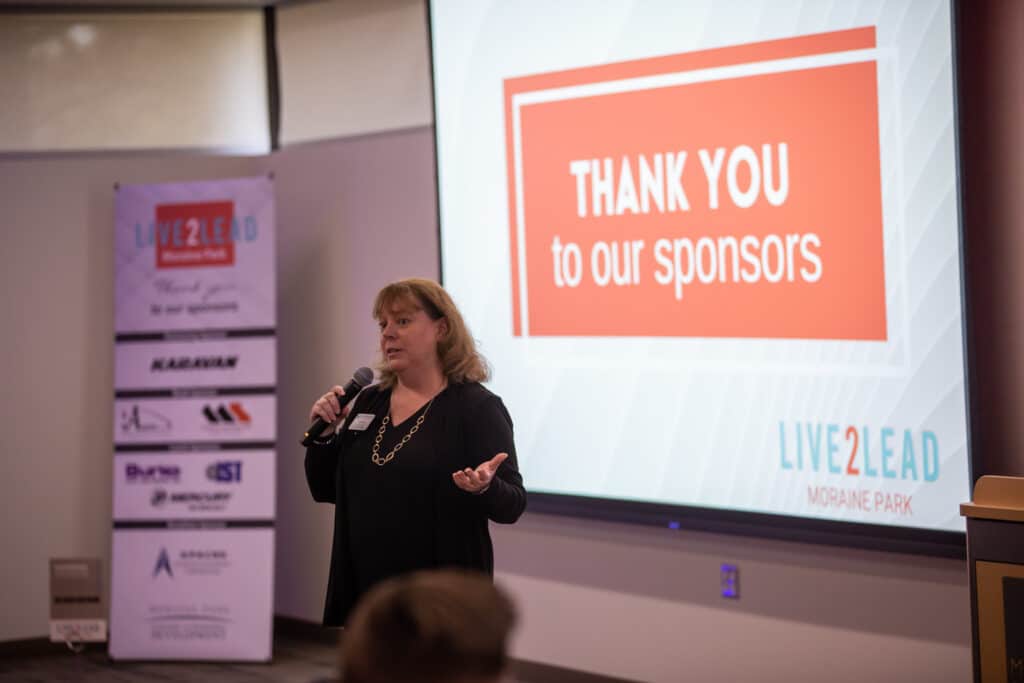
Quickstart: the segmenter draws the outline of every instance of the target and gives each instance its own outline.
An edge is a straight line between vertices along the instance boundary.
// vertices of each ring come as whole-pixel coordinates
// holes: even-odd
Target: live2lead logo
[[[889,427],[875,428],[862,426],[800,422],[789,423],[779,421],[779,469],[788,472],[821,472],[842,479],[830,478],[827,483],[809,483],[806,488],[807,503],[813,507],[850,511],[893,514],[908,517],[914,515],[913,494],[889,490],[864,488],[860,485],[870,479],[897,480],[904,482],[935,483],[940,477],[939,440],[933,431],[906,429],[899,431]]]
[[[826,471],[831,474],[856,477],[896,479],[933,482],[939,478],[939,442],[933,431],[925,430],[916,433],[908,428],[898,434],[893,428],[872,429],[867,426],[856,427],[851,425],[844,428],[837,424],[798,422],[788,425],[779,421],[780,468],[784,470]]]
[[[229,201],[203,203],[160,205],[156,206],[156,268],[170,268],[233,265],[235,260],[234,244],[239,228],[233,220],[233,203]]]

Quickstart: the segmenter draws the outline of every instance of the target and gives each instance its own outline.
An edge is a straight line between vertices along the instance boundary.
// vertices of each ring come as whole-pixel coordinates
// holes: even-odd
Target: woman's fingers
[[[503,452],[497,454],[489,460],[482,463],[475,468],[465,468],[452,474],[454,483],[461,489],[473,493],[480,492],[488,487],[501,464],[508,458],[508,453]]]
[[[327,398],[333,411],[336,416],[342,413],[338,396],[343,396],[345,392],[343,388],[337,385],[335,385],[326,395]]]
[[[475,473],[482,487],[486,487],[490,482],[493,477],[494,472],[486,462],[479,467],[478,467]]]
[[[491,459],[484,464],[489,466],[490,473],[493,475],[504,461],[508,458],[508,453],[502,452],[496,455]]]
[[[457,487],[468,492],[472,492],[472,488],[464,472],[462,471],[457,471],[452,474],[453,480]]]
[[[310,420],[312,421],[319,417],[330,423],[334,423],[338,417],[347,414],[347,410],[342,411],[338,397],[344,395],[344,390],[341,386],[335,385],[331,390],[323,395],[312,406],[310,416]]]
[[[336,418],[337,410],[334,404],[332,404],[333,394],[328,393],[323,396],[318,403],[320,406],[320,413],[327,422],[333,423]]]
[[[453,481],[457,487],[467,492],[474,493],[486,487],[487,483],[482,481],[477,472],[469,468],[463,470],[457,471],[452,474]]]
[[[335,385],[332,389],[331,394],[331,398],[333,401],[333,406],[336,416],[343,418],[349,414],[351,408],[351,404],[341,407],[340,404],[340,397],[345,396],[345,391],[341,386]]]
[[[471,486],[475,490],[481,488],[486,484],[481,481],[480,474],[477,470],[466,468],[464,471],[466,477]]]

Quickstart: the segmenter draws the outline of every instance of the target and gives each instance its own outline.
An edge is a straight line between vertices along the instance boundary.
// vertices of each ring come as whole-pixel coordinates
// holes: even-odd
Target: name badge
[[[364,431],[373,421],[376,417],[376,415],[371,413],[360,413],[353,418],[349,424],[348,429],[358,431]]]

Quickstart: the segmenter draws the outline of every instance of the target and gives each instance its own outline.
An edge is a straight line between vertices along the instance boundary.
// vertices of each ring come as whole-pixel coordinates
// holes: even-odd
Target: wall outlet
[[[723,598],[739,599],[739,573],[738,566],[730,564],[722,564],[720,568],[720,580],[721,594]]]

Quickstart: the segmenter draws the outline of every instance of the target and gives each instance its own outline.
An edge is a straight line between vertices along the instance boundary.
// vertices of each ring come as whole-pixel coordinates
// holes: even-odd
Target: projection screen
[[[503,397],[514,419],[521,468],[539,509],[583,510],[680,526],[711,522],[811,530],[820,533],[964,544],[958,504],[969,499],[969,455],[951,3],[944,1],[693,0],[686,2],[497,2],[434,0],[430,5],[442,274],[494,371],[489,387]]]

